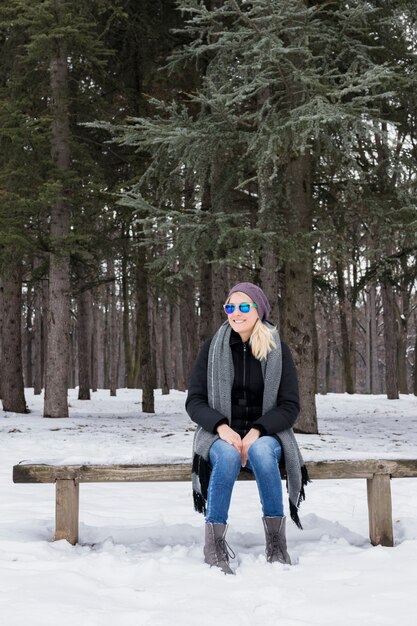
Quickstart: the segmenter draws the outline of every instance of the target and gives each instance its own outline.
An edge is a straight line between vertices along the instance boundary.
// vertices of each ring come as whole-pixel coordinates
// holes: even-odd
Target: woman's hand
[[[252,428],[245,436],[241,441],[242,446],[241,447],[241,451],[242,467],[246,466],[248,455],[248,451],[251,445],[260,437],[260,433],[258,429]]]
[[[242,440],[238,433],[231,428],[228,424],[220,424],[217,428],[217,432],[220,438],[224,441],[235,447],[237,451],[241,454],[242,452]]]

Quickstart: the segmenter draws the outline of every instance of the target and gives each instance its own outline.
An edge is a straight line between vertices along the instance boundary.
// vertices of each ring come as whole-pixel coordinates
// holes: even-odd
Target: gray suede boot
[[[229,566],[229,557],[234,558],[235,554],[227,543],[225,539],[227,528],[226,524],[206,523],[205,526],[205,541],[204,550],[205,562],[212,566],[218,567],[226,574],[236,574]]]
[[[291,560],[287,550],[286,535],[286,517],[262,517],[265,530],[266,544],[266,555],[268,563],[279,562],[283,564],[291,564]]]

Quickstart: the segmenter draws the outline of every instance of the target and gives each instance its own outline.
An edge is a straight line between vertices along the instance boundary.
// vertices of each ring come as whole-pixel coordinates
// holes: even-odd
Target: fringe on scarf
[[[295,505],[291,500],[289,500],[290,514],[291,518],[298,528],[302,530],[303,528],[299,518],[298,511],[301,502],[305,500],[305,492],[304,488],[310,481],[308,474],[308,470],[304,464],[301,468],[301,476],[302,480],[301,487],[297,502]]]
[[[201,491],[200,493],[194,489],[193,492],[194,508],[196,511],[205,515],[209,481],[211,472],[211,468],[209,462],[199,455],[195,453],[193,460],[192,473],[198,475]]]

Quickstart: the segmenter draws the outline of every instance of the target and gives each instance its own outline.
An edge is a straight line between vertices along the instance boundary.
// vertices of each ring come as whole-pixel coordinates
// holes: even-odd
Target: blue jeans
[[[279,461],[281,457],[281,446],[279,441],[271,436],[262,436],[251,445],[248,451],[248,457],[247,466],[255,475],[264,517],[284,516],[283,505],[281,476],[279,469]],[[209,459],[212,469],[208,489],[206,522],[226,524],[234,484],[241,469],[241,456],[233,446],[218,438],[210,448]]]

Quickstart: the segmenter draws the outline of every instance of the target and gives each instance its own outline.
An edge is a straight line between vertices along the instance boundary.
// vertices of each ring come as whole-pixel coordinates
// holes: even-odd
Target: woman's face
[[[247,342],[251,335],[253,329],[256,323],[259,318],[256,307],[251,307],[248,313],[242,313],[239,308],[238,305],[242,303],[253,303],[253,300],[249,296],[242,292],[234,292],[228,300],[228,303],[236,305],[233,313],[228,316],[228,320],[233,330],[240,334],[243,342]]]

